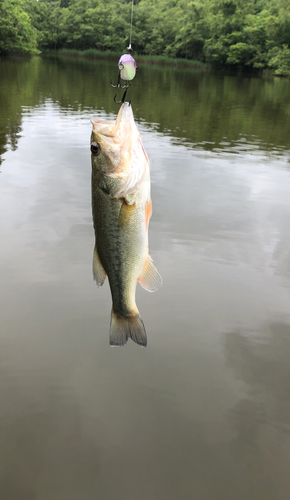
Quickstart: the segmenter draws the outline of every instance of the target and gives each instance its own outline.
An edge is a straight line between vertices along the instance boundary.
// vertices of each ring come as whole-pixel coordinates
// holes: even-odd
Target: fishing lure
[[[129,52],[121,56],[118,62],[119,73],[118,77],[118,81],[117,85],[113,85],[112,80],[111,81],[111,86],[115,88],[121,88],[125,89],[122,99],[120,101],[116,101],[117,94],[115,95],[114,100],[115,103],[124,103],[127,91],[132,81],[136,74],[136,62]],[[132,0],[131,20],[130,35],[130,40],[129,47],[126,48],[130,51],[133,50],[131,45],[132,35],[133,14],[133,10],[134,0]],[[125,85],[121,85],[121,79],[125,81]]]
[[[132,81],[136,74],[136,62],[133,57],[129,54],[123,54],[120,58],[118,62],[119,73],[118,77],[118,81],[117,85],[113,85],[112,80],[111,81],[111,86],[115,88],[121,88],[125,89],[122,99],[120,101],[116,101],[117,94],[115,95],[114,100],[117,103],[124,103],[127,91]],[[125,85],[121,85],[121,79],[125,81]],[[129,47],[131,48],[131,43]]]

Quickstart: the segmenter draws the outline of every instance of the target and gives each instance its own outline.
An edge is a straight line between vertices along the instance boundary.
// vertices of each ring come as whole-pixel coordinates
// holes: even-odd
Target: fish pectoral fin
[[[103,285],[107,275],[100,261],[96,245],[94,249],[93,260],[93,276],[99,288]]]
[[[152,260],[149,254],[142,273],[138,280],[141,286],[146,290],[150,292],[153,292],[157,290],[161,287],[162,283],[162,278],[154,265]]]
[[[145,206],[145,216],[146,230],[148,230],[149,222],[152,215],[152,202],[150,198],[150,201],[147,202]]]
[[[135,203],[129,204],[127,203],[125,199],[124,199],[122,204],[119,216],[118,226],[121,227],[127,226],[134,214],[135,208]]]

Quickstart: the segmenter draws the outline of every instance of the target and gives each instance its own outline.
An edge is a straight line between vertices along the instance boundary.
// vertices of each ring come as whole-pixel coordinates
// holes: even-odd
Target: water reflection
[[[136,349],[132,341],[123,350],[108,350],[107,332],[111,299],[108,290],[97,291],[91,276],[91,257],[94,238],[91,218],[89,133],[91,116],[112,120],[117,112],[110,86],[110,63],[43,61],[37,58],[9,69],[15,102],[0,105],[18,113],[15,123],[22,128],[15,152],[7,150],[1,176],[0,216],[1,220],[0,271],[0,392],[1,406],[0,497],[4,499],[129,499],[210,500],[282,500],[290,498],[289,467],[289,287],[290,283],[289,238],[289,121],[285,119],[289,105],[287,80],[266,80],[187,72],[165,68],[142,67],[131,91],[144,147],[150,158],[154,215],[150,222],[150,250],[166,284],[153,297],[137,286],[137,302],[151,338],[147,349]],[[7,115],[1,116],[4,134],[8,132]],[[236,103],[243,106],[236,112],[240,122],[233,125]],[[210,113],[211,105],[221,114]]]
[[[139,345],[147,346],[146,331],[135,301],[135,295],[137,280],[145,290],[152,292],[158,289],[161,284],[161,278],[154,265],[148,251],[148,226],[152,211],[149,162],[133,117],[132,108],[129,103],[124,103],[120,108],[116,121],[92,120],[93,130],[91,138],[92,166],[92,204],[95,235],[95,245],[93,261],[93,274],[98,286],[102,286],[108,274],[113,303],[111,315],[110,344],[121,346],[130,338]]]
[[[258,478],[263,476],[263,498],[286,498],[289,486],[289,482],[284,474],[286,465],[289,459],[288,452],[290,432],[290,370],[289,366],[290,348],[290,324],[281,322],[263,325],[261,329],[263,333],[251,331],[234,331],[225,335],[225,350],[226,362],[233,372],[236,378],[244,383],[244,395],[229,413],[228,417],[234,423],[236,435],[231,444],[231,452],[233,456],[243,469],[247,472],[249,490],[262,488]]]
[[[237,379],[241,380],[247,385],[247,397],[238,404],[246,409],[241,413],[246,416],[251,412],[257,416],[251,415],[251,425],[260,424],[269,425],[290,435],[290,367],[289,363],[290,353],[290,325],[286,323],[271,323],[263,327],[263,336],[252,331],[246,332],[237,331],[227,334],[225,340],[225,351],[227,363],[232,369]],[[241,432],[246,438],[247,430],[241,428]],[[239,411],[235,409],[232,416],[237,415]],[[250,427],[248,425],[249,437],[251,433]],[[246,444],[250,439],[245,439]]]
[[[82,494],[92,499],[97,487],[97,479],[100,467],[99,462],[100,450],[97,444],[84,434],[82,427],[82,417],[81,410],[74,394],[69,389],[59,391],[59,381],[56,377],[49,379],[42,369],[38,369],[38,377],[34,377],[34,373],[25,372],[25,377],[11,376],[8,368],[1,365],[0,374],[1,420],[0,438],[1,442],[1,470],[0,493],[1,500],[36,500],[40,498],[55,498],[56,491],[62,491],[62,498],[83,498]]]
[[[197,71],[192,69],[148,66],[140,64],[138,68],[138,76],[130,90],[136,118],[152,129],[175,138],[181,143],[200,148],[205,151],[226,151],[239,153],[245,148],[249,151],[258,150],[276,151],[279,155],[286,149],[290,150],[290,98],[290,83],[288,79],[270,78],[254,78]],[[49,99],[60,106],[62,113],[76,114],[103,109],[108,115],[116,113],[117,109],[112,99],[112,90],[109,83],[115,72],[114,61],[75,60],[71,59],[43,59],[35,57],[29,60],[0,59],[0,157],[8,148],[15,149],[20,136],[22,116]]]

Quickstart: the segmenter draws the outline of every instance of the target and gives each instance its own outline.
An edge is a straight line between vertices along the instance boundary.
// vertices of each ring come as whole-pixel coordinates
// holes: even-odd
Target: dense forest
[[[278,75],[290,75],[290,0],[135,0],[132,44],[136,54],[149,55],[161,55],[174,58],[182,58],[209,63],[220,68],[240,69],[249,71],[268,69]],[[65,49],[83,50],[92,48],[104,51],[123,51],[129,43],[131,8],[132,0],[0,0],[0,53],[17,52],[31,54],[46,50]]]

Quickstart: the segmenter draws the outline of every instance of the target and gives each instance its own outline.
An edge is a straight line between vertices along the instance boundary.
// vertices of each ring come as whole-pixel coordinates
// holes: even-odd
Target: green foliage
[[[28,54],[37,53],[36,31],[34,27],[32,26],[30,18],[28,14],[24,9],[24,2],[21,0],[0,0],[0,53],[8,53],[12,52]]]
[[[274,74],[282,76],[282,75],[286,75],[290,74],[290,50],[286,44],[284,44],[282,48],[283,49],[279,48],[276,47],[272,49],[269,54],[271,57],[268,63],[269,67],[274,69]]]
[[[290,48],[290,0],[135,0],[132,44],[137,54],[147,56],[158,56],[196,60],[220,67],[226,67],[234,69],[262,70],[266,68],[273,68],[276,74],[289,74],[288,52]],[[35,51],[36,37],[39,49],[44,50],[70,49],[78,51],[92,49],[102,51],[123,52],[129,44],[131,9],[131,0],[0,0],[0,52],[19,51],[29,53]]]

